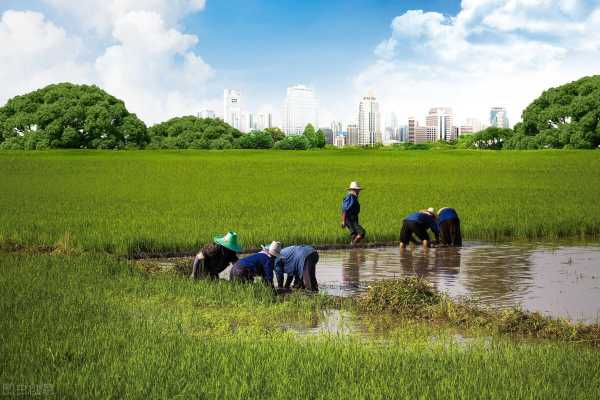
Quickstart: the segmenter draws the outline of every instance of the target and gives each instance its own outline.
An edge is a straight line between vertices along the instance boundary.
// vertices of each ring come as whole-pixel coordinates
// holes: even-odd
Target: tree
[[[277,149],[286,150],[305,150],[310,148],[310,143],[307,137],[303,135],[292,135],[286,137],[282,140],[277,142],[274,147]]]
[[[185,116],[183,117],[176,117],[162,123],[152,126],[148,131],[151,142],[148,148],[157,149],[222,149],[239,147],[242,133],[228,124],[219,119],[201,118],[193,116]]]
[[[30,93],[12,98],[0,110],[0,142],[10,140],[11,146],[18,142],[26,149],[54,148],[137,148],[144,147],[148,141],[146,126],[136,115],[128,112],[123,102],[95,86],[61,83],[48,86]]]
[[[324,134],[321,130],[316,131],[312,124],[309,123],[305,128],[303,134],[308,140],[310,148],[320,148],[324,147],[326,142]]]
[[[240,139],[239,144],[241,148],[248,149],[268,149],[273,147],[273,138],[271,134],[267,132],[260,131],[256,131],[243,135]]]
[[[522,116],[523,122],[515,127],[516,136],[509,143],[510,148],[547,148],[596,148],[600,143],[600,75],[582,78],[576,81],[545,91],[525,109]]]
[[[285,134],[281,129],[277,127],[272,127],[274,128],[267,128],[263,131],[269,133],[272,137],[274,143],[284,139],[285,138]]]

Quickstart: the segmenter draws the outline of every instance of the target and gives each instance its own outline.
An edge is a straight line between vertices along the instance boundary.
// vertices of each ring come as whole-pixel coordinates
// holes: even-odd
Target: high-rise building
[[[403,125],[399,127],[398,136],[398,140],[401,142],[407,142],[408,140],[408,127],[407,125]]]
[[[286,97],[284,102],[283,119],[283,131],[288,135],[295,135],[302,134],[305,128],[308,124],[312,124],[316,128],[318,125],[318,103],[313,90],[303,85],[297,85],[288,87]]]
[[[347,131],[346,144],[355,146],[358,145],[359,139],[358,140],[359,134],[359,128],[357,124],[349,124],[347,127]]]
[[[439,132],[437,127],[423,126],[416,126],[414,132],[414,138],[412,143],[417,144],[421,143],[432,142],[436,140],[438,136]]]
[[[332,129],[330,128],[320,128],[320,129],[323,133],[325,137],[326,144],[334,144],[334,139],[335,135]]]
[[[340,121],[332,121],[331,126],[331,130],[332,130],[334,135],[336,136],[341,134],[343,131],[342,122]]]
[[[459,137],[460,135],[471,134],[476,133],[482,130],[482,123],[478,119],[472,118],[467,118],[463,124],[459,127]]]
[[[214,119],[215,117],[215,113],[214,111],[209,109],[207,109],[200,111],[197,115],[198,118],[205,118]]]
[[[454,134],[455,132],[453,128],[454,116],[451,108],[445,107],[438,107],[434,108],[431,108],[426,118],[426,127],[433,127],[437,128],[437,136],[434,140],[443,141],[447,141],[455,139]]]
[[[506,108],[502,107],[492,107],[490,113],[490,126],[500,128],[509,128],[509,121],[507,113]]]
[[[380,126],[380,121],[379,104],[375,96],[371,92],[368,95],[363,97],[359,105],[358,128],[359,128],[358,143],[356,144],[363,146],[371,146],[377,144],[382,143],[382,138]]]
[[[407,141],[411,143],[415,143],[415,136],[416,128],[419,126],[418,121],[415,117],[409,117],[408,121],[407,130]]]
[[[264,113],[259,113],[256,120],[256,129],[258,130],[262,130],[273,127],[272,122],[272,114],[268,112],[262,112]]]
[[[342,148],[345,146],[346,142],[346,137],[342,135],[336,135],[334,139],[334,146],[337,147]]]
[[[399,128],[398,119],[395,113],[391,112],[386,115],[385,134],[383,140],[385,142],[391,142],[400,140],[399,133]]]
[[[238,130],[242,130],[241,100],[241,94],[239,90],[229,89],[224,89],[224,107],[223,120],[230,125]]]

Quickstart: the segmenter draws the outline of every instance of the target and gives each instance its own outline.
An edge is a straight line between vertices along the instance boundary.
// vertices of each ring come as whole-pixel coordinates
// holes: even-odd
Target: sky
[[[332,120],[355,121],[361,96],[372,90],[379,100],[383,116],[394,111],[403,124],[410,115],[423,120],[430,107],[452,106],[459,121],[474,117],[486,122],[491,106],[506,106],[512,124],[519,120],[522,110],[545,89],[600,72],[600,0],[466,0],[460,1],[337,0],[321,1],[213,0],[0,0],[0,105],[14,95],[23,94],[54,82],[93,83],[125,101],[126,107],[150,125],[175,116],[191,115],[208,108],[222,114],[223,88],[241,89],[244,110],[250,112],[271,111],[278,123],[287,86],[304,83],[314,89],[319,100],[319,126],[328,126]]]

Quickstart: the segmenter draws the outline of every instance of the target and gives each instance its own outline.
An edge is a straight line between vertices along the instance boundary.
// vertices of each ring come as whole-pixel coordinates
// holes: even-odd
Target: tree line
[[[27,150],[65,148],[126,149],[278,149],[302,150],[325,147],[324,133],[309,124],[301,135],[286,136],[279,128],[270,128],[245,134],[219,119],[198,118],[193,116],[177,117],[148,128],[135,114],[128,112],[123,102],[94,85],[76,85],[69,82],[51,85],[27,94],[12,98],[0,110],[0,149],[23,149]],[[462,135],[456,142],[418,145],[402,144],[404,148],[425,149],[433,147],[485,149],[526,149],[559,148],[587,149],[600,147],[600,74],[546,90],[523,111],[522,120],[511,129],[491,127],[471,135]]]

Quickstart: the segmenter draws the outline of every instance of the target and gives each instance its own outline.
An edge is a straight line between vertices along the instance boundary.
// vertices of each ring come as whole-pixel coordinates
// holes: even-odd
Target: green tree
[[[182,117],[176,117],[162,123],[153,126],[148,129],[151,142],[148,147],[152,149],[222,149],[239,147],[242,133],[236,129],[219,119],[201,118],[193,116],[184,116]]]
[[[589,77],[585,77],[573,82],[554,88],[545,91],[525,109],[522,115],[523,122],[515,127],[516,136],[507,144],[511,148],[594,148],[600,146],[600,74]]]
[[[310,144],[309,140],[306,136],[302,135],[290,135],[292,136],[287,136],[282,140],[277,142],[274,147],[277,149],[286,150],[305,150],[310,148]]]
[[[22,138],[23,147],[29,149],[54,148],[143,148],[149,141],[145,124],[134,114],[128,112],[123,102],[95,86],[61,83],[48,86],[30,93],[12,98],[0,110],[0,142],[13,138]]]
[[[239,142],[240,147],[246,149],[268,149],[273,147],[273,139],[271,134],[267,132],[259,131],[255,131],[241,136]]]
[[[267,128],[263,131],[269,133],[272,137],[274,143],[284,139],[285,138],[285,134],[280,128],[276,127],[271,127],[273,128]]]
[[[326,142],[322,130],[316,131],[312,124],[308,123],[304,130],[303,136],[307,138],[309,143],[309,147],[314,148],[320,148],[324,147]]]

